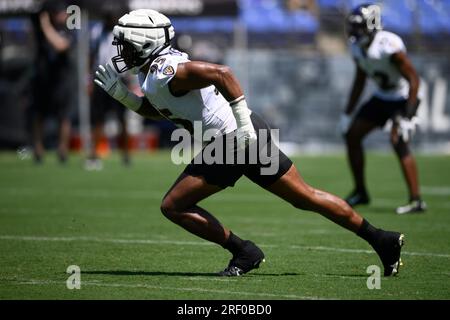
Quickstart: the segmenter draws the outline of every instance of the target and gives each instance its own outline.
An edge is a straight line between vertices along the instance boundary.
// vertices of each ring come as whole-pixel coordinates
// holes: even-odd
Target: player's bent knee
[[[161,206],[160,204],[160,209],[163,215],[170,220],[176,223],[181,219],[182,219],[183,214],[186,210],[187,208],[183,206],[181,206],[174,201],[172,200],[170,196],[166,196],[162,201]]]
[[[170,220],[172,220],[176,217],[177,213],[177,212],[176,208],[174,204],[169,198],[165,197],[162,201],[161,206],[160,204],[160,209],[163,215]]]

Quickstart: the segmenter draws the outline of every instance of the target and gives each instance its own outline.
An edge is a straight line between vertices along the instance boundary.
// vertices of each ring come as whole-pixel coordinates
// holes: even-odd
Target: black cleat
[[[254,269],[259,268],[260,263],[265,261],[264,258],[265,258],[264,254],[261,249],[256,246],[253,242],[247,240],[242,251],[235,255],[233,257],[230,261],[228,266],[222,271],[217,274],[223,276],[240,276]]]
[[[423,213],[425,212],[427,207],[425,202],[422,200],[414,200],[404,206],[401,206],[396,209],[396,213],[400,215],[404,214],[419,213]]]
[[[368,204],[370,203],[370,199],[366,191],[358,191],[356,190],[352,192],[345,200],[351,207],[358,206],[356,205]]]
[[[375,249],[379,256],[383,264],[384,268],[384,276],[395,276],[399,271],[400,266],[402,265],[401,258],[401,249],[404,243],[404,235],[400,233],[387,231],[381,231],[383,232],[380,237],[379,243]]]

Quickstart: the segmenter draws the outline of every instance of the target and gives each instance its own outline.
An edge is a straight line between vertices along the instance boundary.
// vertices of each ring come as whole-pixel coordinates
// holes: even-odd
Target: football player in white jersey
[[[351,52],[356,65],[356,74],[348,103],[341,121],[342,132],[345,136],[349,161],[355,184],[355,189],[346,199],[349,205],[369,204],[370,200],[366,186],[364,171],[364,153],[362,143],[363,139],[376,128],[382,128],[390,118],[393,122],[391,133],[391,143],[399,160],[409,190],[409,204],[397,208],[396,213],[401,214],[425,211],[426,205],[420,195],[417,168],[415,160],[410,150],[409,143],[415,130],[417,122],[415,115],[419,104],[418,94],[419,78],[406,53],[406,49],[401,38],[395,34],[387,31],[381,30],[378,6],[366,4],[355,8],[347,17],[347,28]],[[378,87],[372,98],[363,104],[352,120],[351,115],[364,89],[367,78],[373,79]]]
[[[168,118],[192,132],[194,121],[200,121],[204,129],[214,130],[215,136],[184,170],[162,200],[161,210],[165,217],[197,236],[217,244],[230,251],[232,256],[228,266],[218,274],[225,276],[238,276],[258,267],[265,254],[251,241],[242,239],[225,227],[210,213],[198,205],[200,201],[234,184],[243,175],[264,188],[300,209],[318,212],[328,219],[353,232],[369,243],[379,255],[386,277],[398,273],[403,234],[375,228],[352,209],[344,200],[306,184],[289,158],[277,149],[271,151],[270,164],[276,163],[277,171],[271,174],[264,174],[261,169],[266,165],[260,160],[256,163],[230,164],[222,159],[212,163],[200,161],[208,148],[221,138],[232,137],[233,144],[232,152],[234,156],[243,150],[248,154],[254,146],[271,142],[269,127],[258,115],[248,109],[244,95],[239,82],[228,67],[199,61],[190,61],[187,55],[171,48],[170,41],[174,36],[174,29],[167,17],[153,10],[142,9],[133,11],[123,16],[113,30],[118,53],[112,60],[115,70],[111,65],[99,66],[94,82],[128,108],[147,118],[156,119]],[[142,90],[146,97],[139,97],[126,89],[117,74],[129,70],[138,74]],[[265,138],[261,129],[265,129],[268,134]]]

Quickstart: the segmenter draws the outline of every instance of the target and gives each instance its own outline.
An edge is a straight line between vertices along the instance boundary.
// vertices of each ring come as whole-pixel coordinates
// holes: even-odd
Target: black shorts
[[[370,122],[375,124],[380,127],[383,127],[389,119],[393,118],[399,114],[405,114],[407,105],[407,99],[397,100],[384,100],[377,97],[373,97],[363,105],[358,112],[355,119],[363,119]]]
[[[292,161],[283,153],[273,141],[269,125],[259,116],[253,112],[251,118],[254,127],[257,133],[258,141],[254,143],[245,150],[245,159],[242,158],[242,153],[237,153],[235,134],[234,132],[221,136],[207,144],[185,169],[183,173],[193,176],[202,176],[208,184],[216,185],[223,188],[232,186],[244,175],[257,184],[263,187],[270,186],[286,173],[292,165]],[[210,151],[216,148],[223,151],[218,159],[222,159],[213,163],[204,160],[206,154],[215,154]],[[227,155],[226,145],[230,146],[231,142],[231,157]],[[234,162],[230,163],[232,157]]]

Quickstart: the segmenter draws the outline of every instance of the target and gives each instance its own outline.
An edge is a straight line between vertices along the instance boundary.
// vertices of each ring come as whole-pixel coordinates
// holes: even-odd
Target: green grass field
[[[403,255],[404,265],[398,277],[381,279],[381,290],[369,290],[366,285],[368,266],[379,264],[378,258],[364,241],[316,214],[297,210],[243,178],[236,185],[201,203],[239,236],[256,241],[266,253],[266,262],[258,269],[240,278],[221,278],[213,275],[227,265],[230,255],[219,246],[206,243],[166,220],[159,211],[160,200],[183,168],[172,164],[168,153],[135,155],[132,168],[123,168],[117,155],[106,161],[104,171],[90,172],[82,170],[82,158],[72,157],[66,167],[61,167],[51,153],[42,166],[35,166],[31,160],[20,160],[14,153],[1,153],[0,159],[0,299],[450,299],[450,156],[418,156],[424,197],[430,210],[424,215],[396,216],[393,209],[406,201],[406,192],[398,165],[393,155],[369,154],[367,159],[369,188],[373,199],[372,205],[358,209],[372,224],[387,229],[399,230],[407,235]],[[293,158],[306,182],[344,197],[352,186],[344,155]],[[81,290],[66,289],[67,268],[70,264],[81,267]]]

